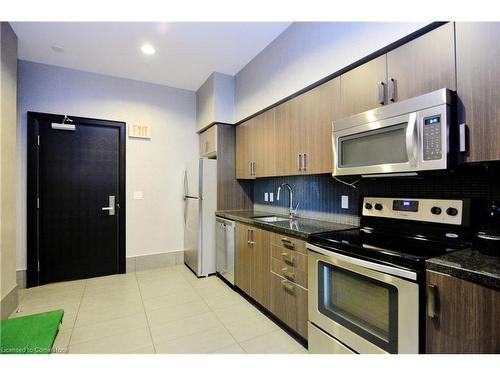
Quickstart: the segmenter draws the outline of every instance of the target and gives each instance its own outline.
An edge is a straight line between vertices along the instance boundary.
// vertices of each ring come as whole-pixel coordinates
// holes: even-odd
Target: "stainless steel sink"
[[[286,222],[290,220],[288,219],[283,217],[273,216],[266,216],[262,217],[253,217],[254,220],[270,223],[277,222]]]

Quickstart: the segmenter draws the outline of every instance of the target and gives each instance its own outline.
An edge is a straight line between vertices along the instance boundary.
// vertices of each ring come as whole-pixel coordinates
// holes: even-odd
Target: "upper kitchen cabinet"
[[[209,128],[201,133],[199,137],[199,147],[200,157],[212,157],[216,156],[217,152],[217,125],[214,125]]]
[[[343,118],[372,109],[384,104],[385,100],[386,68],[386,55],[382,55],[354,69],[349,71],[341,76],[341,117]]]
[[[275,173],[275,155],[276,155],[274,147],[275,137],[275,110],[271,109],[255,117],[253,125],[254,127],[254,151],[253,149],[254,157],[254,169],[253,173],[254,177],[264,177],[273,176]]]
[[[417,96],[443,88],[456,89],[455,72],[454,31],[453,23],[450,22],[402,46],[391,51],[387,55],[387,96],[385,102],[387,104]]]
[[[333,162],[332,137],[332,122],[340,117],[340,78],[335,78],[309,91],[302,95],[303,107],[302,140],[303,168],[302,172],[306,174],[310,174],[331,173]]]
[[[251,179],[255,178],[253,173],[254,169],[254,125],[255,119],[251,119],[236,127],[236,179]]]
[[[274,144],[275,152],[275,175],[280,176],[300,174],[302,169],[301,140],[301,133],[303,109],[303,96],[298,96],[280,105],[275,108],[275,140]]]
[[[468,151],[465,161],[472,162],[500,160],[500,27],[500,23],[485,22],[483,23],[456,23],[457,84],[459,115],[459,123],[466,123],[469,134],[469,144]]]

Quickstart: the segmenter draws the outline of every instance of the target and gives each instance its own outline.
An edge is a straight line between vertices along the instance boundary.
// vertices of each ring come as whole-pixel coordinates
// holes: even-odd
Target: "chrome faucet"
[[[299,204],[298,202],[294,210],[293,205],[293,188],[287,183],[283,183],[278,187],[277,196],[277,201],[279,201],[280,197],[280,192],[282,187],[286,187],[288,189],[289,193],[289,218],[292,219],[294,218],[294,215],[296,215]]]

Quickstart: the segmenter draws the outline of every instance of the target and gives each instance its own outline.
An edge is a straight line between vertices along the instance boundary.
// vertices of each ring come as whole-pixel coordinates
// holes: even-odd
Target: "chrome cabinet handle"
[[[285,263],[292,265],[294,265],[295,261],[295,259],[287,253],[285,252],[286,253],[282,253],[282,258]]]
[[[110,195],[108,199],[109,205],[108,207],[102,207],[102,211],[108,211],[108,215],[110,216],[114,216],[115,214],[115,197],[114,195]]]
[[[388,81],[388,101],[390,102],[394,102],[396,101],[395,96],[396,87],[396,83],[395,79],[391,77]]]
[[[295,243],[287,238],[285,237],[280,240],[283,242],[283,246],[288,247],[286,248],[294,249],[295,247]]]
[[[381,80],[378,84],[378,103],[382,105],[386,104],[385,103],[385,83],[382,81]]]
[[[252,174],[254,177],[256,173],[255,172],[256,167],[255,169],[256,164],[254,160],[252,163]]]
[[[436,305],[437,295],[437,287],[434,285],[431,284],[427,285],[427,315],[428,317],[433,319],[438,317]]]
[[[283,267],[282,269],[282,273],[285,278],[291,281],[294,281],[295,279],[295,273],[290,271],[289,271],[287,267]]]
[[[307,164],[308,164],[307,162],[308,158],[307,160],[308,155],[309,154],[305,153],[303,155],[303,171],[306,171],[307,169]]]
[[[290,281],[286,280],[287,279],[281,281],[281,284],[286,291],[290,293],[294,293],[294,285],[289,282]]]
[[[298,162],[298,170],[301,171],[302,169],[302,154],[299,153],[298,156],[297,160]]]

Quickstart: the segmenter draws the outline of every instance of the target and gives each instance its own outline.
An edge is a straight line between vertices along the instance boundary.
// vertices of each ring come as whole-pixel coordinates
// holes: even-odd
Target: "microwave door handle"
[[[409,116],[408,125],[406,131],[406,147],[409,164],[414,167],[416,165],[417,151],[418,141],[417,143],[416,126],[417,118],[416,113],[411,113]]]

